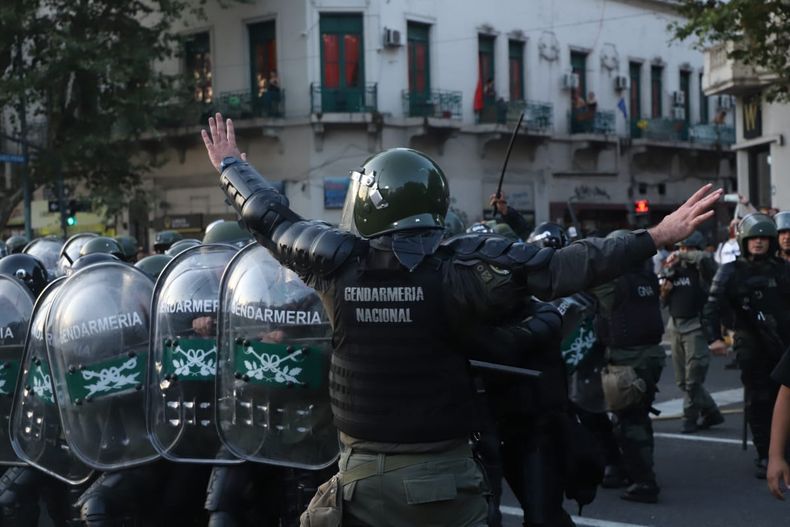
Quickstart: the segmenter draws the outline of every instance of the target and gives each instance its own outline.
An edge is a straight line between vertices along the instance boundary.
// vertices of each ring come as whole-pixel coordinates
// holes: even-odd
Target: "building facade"
[[[143,241],[155,229],[171,227],[196,234],[213,219],[234,217],[217,188],[217,175],[207,161],[198,131],[214,110],[234,118],[240,147],[256,167],[283,189],[297,213],[338,222],[349,172],[379,150],[395,147],[414,147],[435,158],[449,178],[453,207],[470,223],[489,214],[487,200],[496,188],[510,136],[522,111],[525,117],[511,157],[503,189],[513,205],[534,220],[570,222],[572,206],[587,232],[656,221],[707,180],[730,189],[734,188],[733,115],[729,98],[707,97],[702,90],[703,56],[686,44],[671,43],[666,24],[675,19],[672,2],[651,0],[564,0],[527,2],[500,0],[494,4],[469,0],[261,0],[224,9],[208,6],[207,19],[184,24],[184,57],[157,67],[172,73],[182,72],[190,79],[194,110],[174,116],[150,144],[167,162],[145,180],[151,208],[138,207],[129,214],[129,231]],[[634,202],[647,199],[637,215]]]
[[[790,169],[790,149],[784,144],[790,132],[790,104],[768,103],[762,96],[763,91],[772,81],[772,76],[727,58],[728,47],[733,44],[722,44],[709,49],[705,55],[706,74],[704,80],[704,91],[711,96],[730,97],[734,100],[738,134],[732,149],[736,152],[738,189],[758,208],[777,208],[784,211],[790,209],[790,181],[784,176]]]

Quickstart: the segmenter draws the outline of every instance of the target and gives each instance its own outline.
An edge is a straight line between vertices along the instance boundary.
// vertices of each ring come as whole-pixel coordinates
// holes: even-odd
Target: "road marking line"
[[[711,393],[712,397],[718,406],[725,406],[743,402],[743,387]],[[661,418],[665,419],[675,417],[682,417],[683,407],[683,398],[667,400],[666,401],[652,405],[658,410],[662,412]]]
[[[605,520],[600,520],[584,517],[572,516],[572,520],[580,527],[647,527],[649,526],[628,523],[624,523]],[[516,507],[504,506],[500,506],[500,511],[505,515],[521,517],[523,513],[522,509]]]
[[[686,434],[662,433],[654,433],[654,437],[659,437],[664,438],[703,442],[721,443],[728,444],[741,445],[743,440],[724,438]],[[750,440],[748,444],[753,444]]]

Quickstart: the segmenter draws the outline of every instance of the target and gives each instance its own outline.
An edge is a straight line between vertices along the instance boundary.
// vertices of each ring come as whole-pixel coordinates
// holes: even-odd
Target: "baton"
[[[473,368],[482,370],[531,378],[539,378],[543,375],[541,371],[517,367],[481,361],[475,360],[469,360],[470,364]]]
[[[501,196],[503,182],[511,153],[517,136],[526,112],[522,111],[510,139],[498,184],[496,195],[495,195],[498,200]],[[492,213],[494,218],[497,212],[496,205],[494,205]]]

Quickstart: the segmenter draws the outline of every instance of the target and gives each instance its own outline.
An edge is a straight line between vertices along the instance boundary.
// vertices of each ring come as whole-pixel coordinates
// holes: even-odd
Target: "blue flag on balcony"
[[[624,116],[624,118],[627,122],[628,118],[628,117],[626,105],[624,98],[621,97],[618,102],[617,105],[618,109],[621,111]]]

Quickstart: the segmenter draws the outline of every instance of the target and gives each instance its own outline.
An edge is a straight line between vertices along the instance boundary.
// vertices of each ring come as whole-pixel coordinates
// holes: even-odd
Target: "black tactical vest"
[[[763,333],[762,337],[772,339],[775,335],[780,338],[784,346],[790,345],[790,280],[788,276],[787,263],[777,258],[751,262],[741,258],[734,262],[735,269],[732,283],[734,287],[729,292],[731,304],[737,308],[739,312],[736,317],[735,329]]]
[[[660,310],[658,281],[654,273],[649,268],[644,270],[632,272],[622,276],[616,281],[614,305],[609,318],[604,321],[600,337],[609,347],[625,347],[660,344],[664,329],[663,321]]]
[[[669,298],[668,308],[671,316],[677,318],[690,318],[699,316],[705,303],[706,295],[703,289],[698,269],[694,266],[678,266],[674,274],[670,279],[673,285]]]
[[[437,257],[426,258],[412,273],[400,265],[391,253],[372,249],[360,265],[347,265],[334,277],[334,348],[330,372],[330,395],[335,422],[338,429],[354,437],[371,441],[392,442],[428,442],[463,437],[476,428],[472,383],[467,360],[453,340],[444,303],[445,294],[440,271],[445,262]]]

